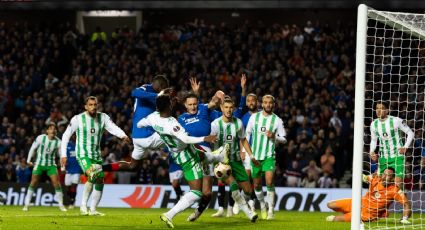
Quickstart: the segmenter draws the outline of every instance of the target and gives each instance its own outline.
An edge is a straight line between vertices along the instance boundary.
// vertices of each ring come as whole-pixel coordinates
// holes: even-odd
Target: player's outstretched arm
[[[110,133],[115,136],[119,137],[121,139],[125,140],[127,136],[123,130],[114,123],[108,115],[104,114],[105,118],[105,129]]]
[[[192,92],[193,90],[193,93],[199,97],[200,93],[200,86],[201,82],[199,80],[199,83],[195,77],[190,77],[189,81],[190,81]]]
[[[223,91],[220,90],[219,89],[211,99],[209,103],[208,104],[208,109],[212,109],[217,107],[223,100],[224,102],[224,97],[225,95]]]
[[[67,128],[62,136],[60,149],[60,153],[61,159],[60,158],[61,167],[65,167],[67,162],[67,154],[66,156],[67,151],[67,147],[70,139],[73,134],[74,134],[78,127],[78,121],[76,116],[74,116],[71,120]]]
[[[413,141],[414,137],[414,133],[407,124],[405,124],[400,118],[399,120],[399,127],[407,136],[405,144],[403,147],[399,149],[399,151],[401,154],[405,154],[407,149],[408,148],[410,147]]]
[[[242,97],[246,97],[247,93],[246,92],[246,85],[247,79],[246,74],[243,73],[241,79],[241,81],[240,82],[242,91],[241,94]]]
[[[41,142],[41,140],[40,136],[38,136],[31,146],[30,150],[29,151],[27,159],[27,163],[31,166],[33,165],[32,160],[32,158],[34,154],[36,149],[37,149]]]
[[[246,105],[246,75],[244,74],[242,74],[241,81],[241,87],[242,91],[241,93],[240,102],[238,106],[234,112],[233,113],[234,116],[238,118],[242,118],[243,114],[243,110]]]
[[[132,91],[131,96],[137,98],[141,99],[145,99],[149,101],[154,104],[155,104],[156,98],[158,93],[146,92],[146,88],[142,86],[142,87],[137,88],[133,90]]]

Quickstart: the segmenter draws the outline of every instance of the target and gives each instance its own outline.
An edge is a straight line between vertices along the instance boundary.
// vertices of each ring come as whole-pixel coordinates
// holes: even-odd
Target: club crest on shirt
[[[263,125],[260,129],[261,132],[266,132],[266,127],[264,126]]]
[[[174,132],[178,132],[180,129],[180,127],[179,126],[175,126],[173,129]]]
[[[95,133],[95,129],[93,128],[91,128],[90,131],[90,133],[94,134]]]
[[[230,135],[226,135],[226,141],[232,141],[233,140],[233,136],[229,134]]]
[[[374,197],[377,199],[379,199],[381,196],[379,192],[375,192]]]
[[[382,138],[385,139],[389,139],[389,134],[385,132],[383,133],[382,134]]]
[[[51,149],[50,151],[50,148],[46,148],[46,152],[49,153],[50,153]]]

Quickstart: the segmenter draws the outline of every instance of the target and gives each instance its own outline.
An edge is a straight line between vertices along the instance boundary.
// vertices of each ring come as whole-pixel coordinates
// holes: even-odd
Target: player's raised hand
[[[400,148],[398,149],[400,150],[398,150],[400,154],[404,154],[403,155],[406,153],[407,149],[408,148],[402,147]]]
[[[29,167],[33,167],[34,166],[33,162],[27,162],[27,163]]]
[[[217,138],[217,136],[213,135],[208,135],[210,136],[205,136],[204,139],[205,142],[214,143],[216,142]]]
[[[240,81],[242,92],[242,96],[246,96],[246,85],[247,79],[246,74],[242,74],[241,81]]]
[[[378,159],[378,155],[374,152],[370,152],[370,157],[372,161],[377,161]]]
[[[199,95],[200,86],[201,82],[199,80],[199,83],[195,77],[191,77],[189,80],[191,85],[192,91],[197,95]]]
[[[225,93],[223,91],[219,90],[215,93],[214,97],[216,97],[220,99],[222,103],[224,101]]]

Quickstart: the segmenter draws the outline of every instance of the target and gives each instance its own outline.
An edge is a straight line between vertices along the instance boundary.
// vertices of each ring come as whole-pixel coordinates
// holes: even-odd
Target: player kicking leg
[[[213,176],[214,178],[213,166],[217,163],[219,163],[215,161],[218,160],[221,162],[228,162],[228,157],[230,149],[230,145],[226,144],[213,152],[211,152],[210,147],[202,146],[204,152],[211,155],[214,155],[214,157],[206,157],[203,163],[204,169],[202,191],[203,195],[198,207],[187,219],[189,221],[194,221],[199,218],[204,211],[208,206],[211,200],[212,194]]]
[[[223,179],[223,182],[229,185],[231,193],[233,198],[240,208],[250,220],[252,222],[256,222],[258,215],[250,209],[246,201],[246,199],[250,197],[250,193],[249,190],[252,189],[251,185],[247,183],[239,183],[241,186],[243,191],[242,194],[239,190],[239,187],[234,176],[240,177],[238,172],[234,173],[232,168],[229,166],[233,164],[228,165],[220,163],[215,166],[219,169],[214,170],[217,172],[216,176]],[[239,167],[234,164],[234,168],[236,171],[240,171],[240,167]]]

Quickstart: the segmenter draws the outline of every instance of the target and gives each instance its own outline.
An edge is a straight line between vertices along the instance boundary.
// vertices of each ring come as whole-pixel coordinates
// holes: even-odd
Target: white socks
[[[232,197],[239,206],[241,210],[245,213],[248,218],[251,218],[251,211],[248,206],[246,202],[245,197],[244,199],[239,191],[240,190],[237,190],[232,192]]]
[[[257,198],[260,203],[261,206],[263,206],[265,205],[264,195],[262,190],[259,191],[255,190],[255,193]],[[260,207],[262,208],[264,207]]]
[[[59,206],[63,206],[63,193],[60,189],[59,191],[56,191],[55,194],[57,200],[59,204]]]
[[[90,207],[91,212],[92,211],[96,211],[96,209],[101,199],[103,191],[99,191],[95,189],[94,189],[92,193],[92,199]]]
[[[29,206],[32,196],[34,192],[35,191],[31,188],[28,188],[24,203],[25,206]]]
[[[86,182],[84,186],[84,188],[82,198],[81,206],[83,207],[87,207],[87,204],[88,200],[93,188],[93,184],[94,183]]]
[[[274,207],[275,191],[267,191],[267,201],[269,210],[267,211],[272,212],[273,212],[274,208]]]
[[[174,216],[181,212],[190,207],[196,202],[200,200],[201,198],[202,193],[199,191],[195,191],[191,190],[191,191],[185,194],[179,201],[175,206],[166,213],[165,214],[168,219],[171,220],[175,217]]]

